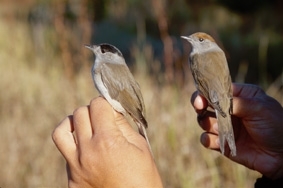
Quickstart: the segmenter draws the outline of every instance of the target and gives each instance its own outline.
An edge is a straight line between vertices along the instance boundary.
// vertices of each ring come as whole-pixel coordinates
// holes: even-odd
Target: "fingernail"
[[[209,143],[209,140],[207,139],[209,139],[207,135],[206,134],[202,134],[200,139],[200,143],[201,142],[203,146],[208,147]]]

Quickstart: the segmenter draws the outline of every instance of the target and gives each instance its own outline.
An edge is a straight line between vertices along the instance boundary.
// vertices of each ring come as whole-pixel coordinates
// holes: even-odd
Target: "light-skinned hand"
[[[67,162],[68,183],[69,187],[101,187],[153,187],[162,187],[162,183],[154,161],[148,148],[145,139],[141,136],[133,129],[122,115],[113,110],[105,99],[100,97],[92,100],[89,106],[80,107],[74,111],[72,116],[67,117],[57,126],[52,135],[55,144]]]

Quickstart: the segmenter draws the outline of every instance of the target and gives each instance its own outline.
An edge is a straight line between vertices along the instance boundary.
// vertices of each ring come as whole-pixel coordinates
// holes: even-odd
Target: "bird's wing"
[[[208,101],[213,107],[219,111],[222,116],[226,116],[223,109],[219,106],[219,101],[221,98],[228,97],[228,98],[232,97],[231,83],[231,79],[227,63],[225,56],[223,52],[208,52],[204,55],[195,54],[192,58],[192,62],[191,67],[193,75],[194,80],[200,84],[197,84],[197,88],[200,92]]]
[[[145,112],[145,108],[144,103],[140,89],[140,88],[127,66],[123,64],[103,63],[101,70],[101,76],[103,83],[108,90],[110,97],[120,102],[123,107],[135,120],[140,122],[147,128],[147,123],[144,116]],[[130,74],[125,74],[126,71]]]

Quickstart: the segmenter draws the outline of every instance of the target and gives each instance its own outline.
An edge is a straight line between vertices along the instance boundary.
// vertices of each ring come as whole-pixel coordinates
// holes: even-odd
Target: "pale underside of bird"
[[[90,46],[86,44],[86,47],[94,52],[95,56],[95,60],[91,71],[93,80],[96,88],[99,92],[111,105],[117,112],[121,113],[125,116],[130,116],[138,127],[139,133],[145,138],[151,153],[153,155],[147,134],[146,129],[148,126],[147,122],[145,118],[145,107],[142,95],[139,84],[135,80],[128,67],[122,54],[119,49],[118,49],[112,45],[104,43],[106,44],[94,45]]]
[[[201,95],[205,97],[210,105],[214,108],[216,115],[217,119],[219,136],[220,148],[221,151],[224,155],[226,140],[231,152],[229,153],[233,156],[236,156],[236,148],[232,124],[231,119],[231,115],[233,112],[233,105],[232,84],[228,66],[226,58],[224,53],[211,36],[205,33],[198,32],[193,34],[188,37],[182,37],[192,44],[192,50],[190,54],[190,66],[195,83],[197,89]]]

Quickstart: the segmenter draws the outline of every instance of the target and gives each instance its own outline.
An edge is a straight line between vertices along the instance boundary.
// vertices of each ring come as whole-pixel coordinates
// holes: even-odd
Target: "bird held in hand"
[[[187,37],[181,36],[188,41],[192,46],[192,50],[190,54],[190,66],[195,83],[196,87],[200,94],[206,98],[209,103],[215,110],[216,115],[218,124],[218,128],[220,145],[220,149],[223,155],[226,141],[227,140],[229,146],[231,151],[231,156],[236,156],[236,148],[232,124],[231,120],[231,116],[233,108],[233,97],[231,84],[231,79],[227,62],[225,55],[222,49],[217,45],[215,41],[210,35],[201,32],[197,32]]]
[[[135,80],[128,67],[122,54],[119,49],[112,45],[104,43],[99,45],[86,45],[85,47],[89,49],[93,52],[95,56],[95,60],[91,71],[93,80],[96,88],[99,92],[110,104],[116,112],[122,113],[125,117],[128,113],[132,117],[134,122],[137,124],[138,128],[140,134],[145,138],[150,150],[152,155],[152,151],[147,135],[146,130],[147,126],[147,122],[145,118],[145,108],[143,98],[140,89],[139,84]]]

